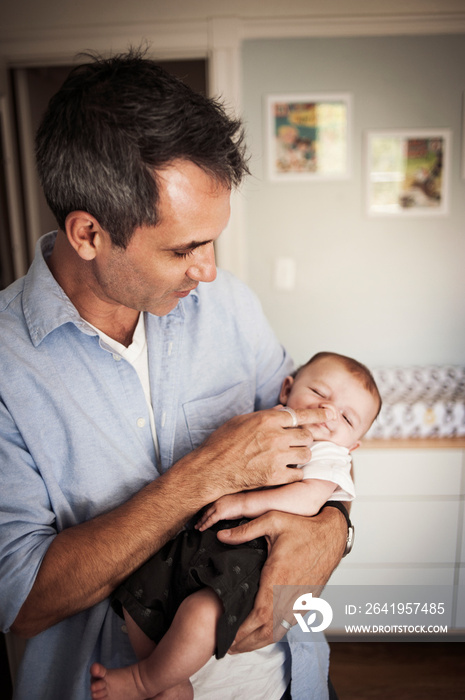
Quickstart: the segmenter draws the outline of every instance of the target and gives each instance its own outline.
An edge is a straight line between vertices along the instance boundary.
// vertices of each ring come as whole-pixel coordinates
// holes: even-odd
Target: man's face
[[[99,253],[92,262],[94,276],[97,283],[97,294],[104,301],[161,316],[165,315],[175,308],[179,300],[195,289],[200,281],[211,282],[216,278],[216,266],[213,244],[227,224],[230,213],[230,189],[218,184],[201,169],[189,161],[180,160],[158,173],[159,191],[159,222],[156,227],[143,226],[136,229],[126,249],[119,248],[113,245],[108,234],[103,232]]]
[[[305,408],[332,408],[335,418],[322,423],[310,425],[314,440],[319,441],[330,441],[352,450],[359,446],[359,440],[368,430],[377,412],[378,403],[374,396],[364,387],[359,379],[348,371],[341,362],[333,358],[320,358],[302,369],[295,379],[287,377],[283,385],[280,396],[280,401],[294,409]]]

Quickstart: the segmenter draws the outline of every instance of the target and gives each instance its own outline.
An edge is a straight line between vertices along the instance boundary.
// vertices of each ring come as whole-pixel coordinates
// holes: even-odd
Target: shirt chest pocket
[[[182,404],[191,444],[193,449],[197,448],[213,431],[234,416],[249,413],[254,410],[255,393],[253,384],[248,381],[243,381],[229,388],[220,394],[213,396],[189,402]]]

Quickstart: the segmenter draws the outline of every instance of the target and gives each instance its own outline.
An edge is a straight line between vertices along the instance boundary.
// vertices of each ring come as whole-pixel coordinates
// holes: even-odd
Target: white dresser
[[[341,563],[330,579],[330,584],[359,585],[442,585],[451,587],[453,602],[450,624],[454,629],[465,629],[465,525],[464,510],[465,488],[465,438],[445,438],[440,439],[368,440],[353,454],[357,497],[351,507],[351,518],[355,527],[355,541],[353,550]]]

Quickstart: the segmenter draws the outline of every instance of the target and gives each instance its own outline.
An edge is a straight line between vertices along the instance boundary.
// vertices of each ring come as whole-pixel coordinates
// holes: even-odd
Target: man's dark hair
[[[190,160],[225,187],[238,186],[247,171],[243,133],[240,121],[230,118],[220,104],[195,92],[180,80],[168,73],[137,49],[108,58],[88,56],[92,60],[73,69],[56,95],[51,99],[36,136],[36,156],[38,172],[46,199],[60,226],[64,231],[66,216],[73,211],[82,210],[94,216],[116,246],[126,247],[135,228],[144,225],[155,226],[158,222],[157,208],[158,194],[156,171],[168,166],[178,159]]]

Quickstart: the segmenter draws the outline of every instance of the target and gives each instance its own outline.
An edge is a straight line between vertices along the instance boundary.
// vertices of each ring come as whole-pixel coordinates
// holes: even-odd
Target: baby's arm
[[[196,528],[202,531],[208,528],[220,520],[227,519],[237,519],[242,517],[255,518],[271,510],[276,510],[298,515],[311,516],[316,514],[338,486],[335,482],[318,479],[307,479],[302,481],[284,485],[276,488],[254,491],[249,491],[223,496],[208,507],[196,525]]]

